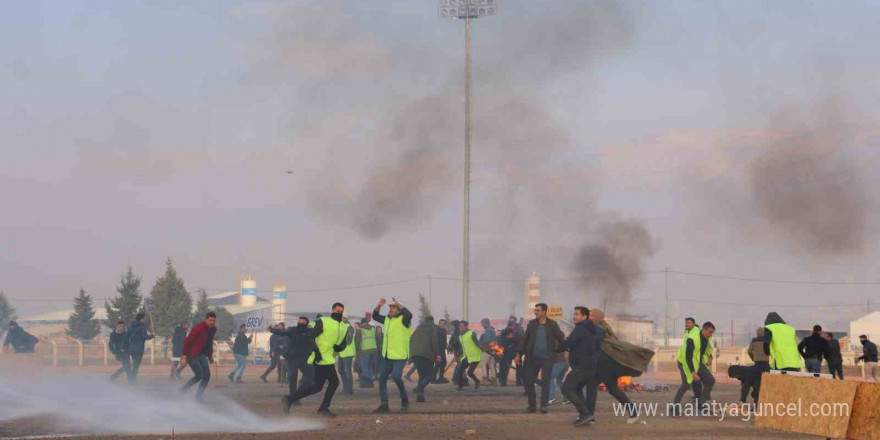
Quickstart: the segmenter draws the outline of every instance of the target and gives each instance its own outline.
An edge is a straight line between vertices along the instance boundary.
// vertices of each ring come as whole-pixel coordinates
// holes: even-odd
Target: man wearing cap
[[[410,356],[411,323],[412,315],[408,309],[400,304],[396,298],[392,298],[393,302],[389,306],[389,311],[387,316],[380,315],[380,311],[387,301],[382,297],[374,309],[372,317],[374,321],[383,323],[384,333],[381,355],[379,380],[380,406],[373,412],[380,413],[389,413],[387,383],[389,376],[395,383],[398,389],[401,400],[401,411],[407,411],[410,406],[402,377],[406,363]]]

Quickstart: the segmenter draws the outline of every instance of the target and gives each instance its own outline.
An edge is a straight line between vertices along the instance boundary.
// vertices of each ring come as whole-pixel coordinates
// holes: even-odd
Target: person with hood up
[[[489,383],[497,383],[497,360],[491,352],[491,343],[498,344],[498,339],[495,328],[491,327],[491,321],[487,318],[482,318],[481,323],[484,330],[483,334],[479,338],[479,346],[483,351],[480,368],[483,373],[483,379]]]
[[[503,350],[499,365],[498,379],[500,387],[506,387],[509,376],[509,372],[517,352],[518,342],[515,337],[515,330],[506,327],[501,334],[501,340],[500,344]]]
[[[278,333],[273,332],[269,340],[270,360],[270,364],[263,374],[258,378],[265,383],[269,383],[266,378],[273,370],[277,369],[277,382],[281,384],[284,380],[282,376],[284,368],[283,369],[281,357],[284,347],[286,336],[285,328],[283,323],[279,323],[274,327],[280,332]]]
[[[176,379],[180,380],[182,379],[180,373],[183,371],[184,367],[180,366],[180,359],[182,355],[183,343],[187,334],[188,326],[187,322],[177,325],[172,336],[172,361],[171,372],[168,380]]]
[[[128,380],[130,385],[135,385],[137,380],[139,369],[145,350],[145,342],[154,339],[154,335],[149,332],[145,324],[145,314],[141,313],[136,315],[135,319],[129,327],[127,333],[127,344],[131,358],[131,367],[129,371]]]
[[[184,341],[181,362],[182,367],[189,365],[194,374],[193,378],[183,385],[180,391],[184,393],[197,383],[199,384],[196,394],[196,399],[202,402],[203,394],[211,378],[210,365],[213,360],[213,344],[217,329],[216,324],[216,314],[210,310],[203,321],[195,325]]]
[[[289,392],[288,396],[292,396],[300,385],[297,380],[300,373],[302,377],[302,385],[314,384],[314,353],[311,348],[309,320],[306,316],[300,316],[296,326],[290,326],[283,330],[269,326],[268,331],[274,334],[281,334],[289,339],[283,354],[285,362]],[[292,406],[302,406],[298,399],[290,402]]]
[[[453,360],[451,365],[447,366],[447,369],[454,367],[452,381],[453,385],[460,387],[469,386],[467,378],[460,375],[459,365],[463,352],[460,340],[460,320],[453,320],[451,323],[453,330],[448,343],[447,352],[453,355]]]
[[[389,306],[389,311],[387,317],[380,314],[381,309],[387,302],[385,298],[381,298],[373,311],[372,317],[374,321],[382,323],[384,328],[384,336],[381,354],[381,363],[379,379],[380,406],[373,412],[380,413],[389,413],[387,383],[389,378],[393,380],[398,389],[401,401],[401,411],[407,411],[410,405],[403,380],[403,371],[410,354],[411,325],[412,315],[410,311],[399,302],[396,298],[392,297],[392,302]]]
[[[292,404],[301,399],[320,392],[327,387],[317,413],[322,416],[329,417],[337,417],[330,409],[331,402],[340,383],[336,368],[336,359],[339,353],[345,350],[347,325],[342,322],[344,311],[344,304],[337,302],[332,305],[330,317],[323,317],[316,321],[310,331],[308,340],[310,344],[310,348],[314,355],[314,381],[310,383],[305,382],[292,394],[282,398],[282,409],[288,414]]]
[[[419,376],[418,384],[415,389],[416,397],[416,402],[420,403],[425,402],[424,389],[434,380],[434,365],[439,363],[443,355],[443,351],[440,346],[438,336],[438,327],[435,325],[433,316],[425,316],[420,324],[413,333],[410,339],[410,357],[417,369]]]
[[[116,328],[109,338],[108,347],[109,351],[114,355],[117,360],[122,366],[110,376],[111,381],[115,381],[118,376],[124,373],[127,375],[130,369],[130,356],[128,350],[126,338],[126,327],[124,321],[118,321],[116,324]]]
[[[762,374],[770,371],[769,356],[763,352],[763,345],[765,330],[763,327],[758,327],[756,334],[756,338],[752,339],[747,352],[754,365],[749,367],[742,381],[741,396],[740,403],[747,403],[747,398],[750,388],[753,401],[757,404],[759,399]]]
[[[565,379],[562,386],[562,392],[578,412],[578,417],[574,422],[574,426],[586,426],[595,422],[595,410],[599,381],[597,374],[599,341],[597,328],[593,322],[588,319],[590,312],[586,307],[579,306],[574,309],[573,320],[576,326],[569,336],[558,345],[558,352],[569,352],[570,370]],[[586,388],[586,399],[584,399],[584,388]]]
[[[35,346],[39,341],[39,339],[27,332],[15,321],[10,321],[8,325],[8,329],[5,340],[3,345],[4,349],[9,346],[11,346],[16,354],[29,353],[34,353]]]
[[[358,352],[358,361],[361,371],[358,378],[360,388],[373,388],[376,378],[376,373],[375,366],[377,362],[378,348],[377,329],[369,323],[368,319],[362,318],[360,327],[355,334],[355,342]]]
[[[447,338],[447,331],[446,327],[447,323],[445,319],[440,319],[437,326],[437,334],[438,342],[441,352],[441,356],[440,361],[435,363],[433,374],[434,378],[432,383],[439,384],[444,384],[449,382],[445,377],[445,372],[447,365],[446,351],[448,347]]]
[[[821,373],[821,367],[823,358],[827,358],[828,345],[827,341],[822,335],[822,327],[819,325],[814,325],[811,335],[803,339],[798,345],[798,350],[804,361],[807,371],[811,373]]]
[[[513,332],[513,340],[516,345],[514,346],[518,347],[524,335],[524,331],[521,322],[523,321],[512,315],[509,318],[508,323],[506,328]],[[515,369],[516,386],[523,386],[523,376],[522,369]]]
[[[628,413],[627,424],[633,424],[639,421],[638,408],[618,386],[618,379],[624,376],[637,377],[648,371],[651,360],[655,353],[651,350],[620,340],[611,327],[605,320],[604,312],[600,309],[590,309],[590,319],[596,326],[599,340],[598,363],[597,374],[600,382],[604,383],[609,395],[615,398],[619,403],[623,404]]]
[[[253,340],[253,336],[248,336],[246,333],[246,324],[241,324],[233,344],[233,353],[236,362],[236,366],[228,376],[231,383],[243,383],[242,379],[247,365],[247,358],[249,354],[249,345]]]
[[[794,327],[787,325],[778,313],[774,312],[769,312],[766,318],[764,325],[765,330],[763,344],[763,352],[771,357],[771,369],[777,370],[794,371],[799,371],[805,366],[799,351]]]
[[[844,378],[842,370],[842,358],[840,342],[836,339],[833,338],[833,333],[827,332],[823,335],[828,343],[827,362],[828,369],[833,378],[843,380]]]
[[[870,341],[866,335],[860,335],[859,337],[861,345],[863,346],[863,355],[856,359],[856,364],[860,361],[864,361],[864,365],[863,376],[867,382],[880,382],[880,368],[878,368],[878,349],[876,344]]]

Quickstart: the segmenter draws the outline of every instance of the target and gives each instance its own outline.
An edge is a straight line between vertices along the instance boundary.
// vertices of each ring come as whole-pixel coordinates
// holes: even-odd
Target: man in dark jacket
[[[3,347],[12,346],[16,354],[27,353],[34,353],[35,346],[39,341],[39,339],[27,332],[15,321],[10,321],[8,325],[8,330]]]
[[[274,327],[280,332],[276,333],[274,331],[269,340],[270,360],[270,365],[260,377],[260,378],[264,383],[268,383],[266,378],[271,372],[277,368],[277,382],[282,383],[284,379],[282,378],[283,368],[281,364],[281,358],[284,348],[284,340],[287,338],[284,325],[283,323],[279,323]]]
[[[557,348],[565,338],[557,323],[547,317],[547,305],[543,303],[537,303],[534,310],[536,318],[529,322],[518,351],[517,365],[522,365],[524,369],[525,390],[528,397],[528,406],[526,413],[536,413],[536,398],[535,385],[537,381],[538,372],[541,371],[541,413],[546,415],[549,398],[549,386],[551,378],[552,367],[555,362]],[[522,359],[524,355],[526,359],[524,363]]]
[[[154,335],[149,332],[145,324],[145,314],[141,313],[136,315],[135,319],[129,327],[127,333],[127,344],[131,358],[131,367],[129,371],[128,380],[130,385],[135,385],[136,383],[140,365],[145,351],[145,342],[154,339]]]
[[[828,344],[828,348],[826,360],[827,362],[829,373],[835,378],[842,380],[844,379],[842,371],[842,358],[841,349],[839,341],[833,338],[833,334],[827,331],[824,336]]]
[[[416,367],[419,375],[419,380],[415,390],[417,398],[416,402],[425,402],[424,394],[424,390],[433,379],[434,365],[440,362],[443,352],[440,346],[438,336],[438,329],[432,316],[426,316],[415,330],[410,339],[410,357],[413,363]]]
[[[515,338],[515,330],[506,327],[501,334],[501,344],[503,351],[499,364],[498,382],[501,387],[506,387],[510,369],[516,355],[518,347],[518,342]]]
[[[880,368],[878,368],[878,349],[875,343],[871,342],[866,335],[860,335],[859,338],[863,348],[863,355],[856,359],[856,364],[860,361],[864,361],[864,377],[866,381],[880,382]]]
[[[444,384],[449,382],[445,377],[445,372],[447,365],[446,352],[448,347],[447,338],[446,319],[440,319],[437,326],[437,334],[438,342],[441,352],[441,356],[440,361],[435,363],[433,374],[434,378],[432,383],[439,384]]]
[[[114,332],[110,334],[108,345],[110,351],[120,363],[121,367],[110,376],[112,382],[120,375],[124,373],[128,374],[130,367],[130,355],[128,351],[126,333],[125,321],[118,321]]]
[[[798,350],[801,356],[804,360],[807,371],[811,373],[820,373],[823,358],[827,357],[828,344],[826,339],[821,336],[822,328],[820,325],[814,325],[812,333],[809,337],[804,338],[798,345]]]
[[[299,386],[311,385],[314,381],[314,366],[309,361],[313,356],[311,338],[308,318],[300,315],[296,326],[289,327],[283,331],[276,328],[269,327],[269,331],[274,334],[282,334],[288,338],[288,342],[285,346],[284,358],[288,377],[287,378],[289,386],[289,396],[293,395]],[[300,400],[294,400],[289,403],[294,406],[302,406]],[[302,385],[298,384],[298,375],[302,373]]]
[[[249,344],[252,340],[253,336],[246,336],[246,324],[241,324],[233,345],[233,352],[236,362],[236,366],[228,376],[231,383],[243,383],[242,378],[246,368],[247,362],[247,358],[249,354]]]
[[[183,343],[187,335],[188,325],[187,323],[182,323],[176,327],[172,336],[172,362],[171,371],[169,379],[173,379],[176,378],[180,380],[181,378],[180,374],[183,369],[179,364],[182,355]]]
[[[216,313],[208,312],[203,321],[195,325],[184,341],[181,365],[183,368],[188,364],[195,375],[181,388],[181,392],[187,392],[194,384],[199,383],[199,387],[196,393],[197,400],[201,401],[204,392],[210,380],[210,365],[213,360],[213,345],[216,332]]]
[[[507,328],[513,331],[516,347],[518,347],[522,340],[524,336],[524,332],[521,319],[517,319],[515,316],[511,315],[509,318]],[[516,381],[516,386],[523,386],[523,369],[516,369],[515,373]]]
[[[765,354],[763,350],[764,335],[765,329],[759,326],[756,333],[756,338],[752,339],[747,352],[750,358],[755,363],[747,371],[742,383],[741,394],[741,403],[747,403],[747,397],[750,389],[752,390],[751,394],[754,402],[758,404],[762,378],[762,374],[770,371],[769,359],[769,355]]]
[[[458,366],[463,353],[463,350],[460,341],[460,320],[453,320],[451,323],[453,327],[453,330],[448,343],[447,352],[453,355],[453,364],[454,368],[452,381],[455,386],[469,386],[467,377],[461,377]]]
[[[578,426],[585,426],[595,421],[595,410],[598,388],[597,366],[599,342],[596,325],[589,319],[589,309],[580,306],[575,308],[573,320],[576,325],[571,334],[559,344],[558,351],[562,352],[569,351],[570,370],[562,386],[562,392],[577,410],[579,415],[573,425]],[[586,387],[586,400],[584,400],[584,387]]]

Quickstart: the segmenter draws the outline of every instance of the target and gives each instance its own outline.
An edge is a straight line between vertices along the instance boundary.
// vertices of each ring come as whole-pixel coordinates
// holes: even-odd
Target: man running
[[[322,317],[315,322],[310,334],[311,347],[315,355],[314,360],[314,383],[308,383],[304,382],[293,394],[282,398],[282,409],[289,414],[291,404],[305,397],[321,392],[327,384],[322,402],[317,411],[319,415],[330,417],[336,416],[330,409],[330,405],[340,382],[335,367],[338,353],[345,349],[346,324],[342,322],[344,310],[344,305],[338,302],[333,304],[330,317]]]
[[[130,356],[128,352],[125,321],[118,321],[114,332],[110,335],[109,339],[108,348],[120,363],[121,367],[111,375],[110,379],[113,381],[120,375],[124,373],[128,374],[130,367]]]
[[[212,310],[205,315],[205,320],[194,326],[184,341],[183,352],[181,359],[181,366],[185,367],[188,363],[195,376],[181,388],[181,392],[187,392],[194,384],[199,383],[195,398],[200,402],[211,377],[210,366],[213,359],[213,343],[216,332],[216,314]]]
[[[576,326],[569,336],[559,345],[559,351],[569,351],[570,370],[563,383],[562,392],[578,412],[578,417],[574,422],[574,426],[587,426],[595,421],[595,409],[599,382],[597,374],[598,358],[598,333],[595,324],[588,319],[590,312],[586,307],[577,306],[574,311],[573,320]],[[586,400],[584,400],[584,388],[586,388]]]
[[[479,389],[481,383],[476,377],[475,372],[482,360],[482,356],[483,352],[480,348],[478,340],[475,333],[469,329],[469,323],[463,320],[459,322],[460,344],[462,348],[463,354],[459,362],[458,371],[458,376],[462,378],[469,377],[475,382],[475,390]],[[456,390],[463,391],[462,381]]]
[[[537,303],[534,309],[535,319],[529,322],[525,335],[521,341],[516,361],[517,365],[524,366],[524,385],[528,400],[527,413],[535,413],[537,404],[535,386],[537,382],[538,373],[541,372],[541,389],[540,410],[542,414],[546,414],[549,397],[549,389],[552,367],[555,362],[557,347],[566,338],[557,323],[553,320],[547,317],[548,306],[544,303]]]

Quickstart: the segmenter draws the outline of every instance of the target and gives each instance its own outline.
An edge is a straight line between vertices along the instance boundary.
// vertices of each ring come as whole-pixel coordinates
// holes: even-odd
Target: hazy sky
[[[262,290],[283,279],[291,290],[364,284],[432,276],[461,276],[461,90],[463,22],[440,19],[435,1],[275,1],[123,1],[99,4],[73,0],[62,2],[6,2],[0,8],[0,214],[0,286],[23,315],[69,307],[69,302],[32,301],[75,297],[80,286],[99,299],[110,296],[120,273],[131,263],[148,290],[170,255],[189,288],[236,289],[238,275],[255,275]],[[621,218],[639,220],[655,239],[655,252],[641,263],[645,271],[663,269],[762,278],[859,282],[878,281],[876,177],[869,172],[880,164],[878,2],[778,1],[546,2],[499,0],[499,14],[474,23],[475,82],[474,205],[474,279],[523,278],[533,270],[550,279],[574,276],[566,258],[582,242],[602,241],[594,218]],[[760,322],[772,308],[802,327],[817,321],[837,327],[866,311],[866,306],[815,309],[694,303],[683,299],[756,304],[880,304],[879,286],[819,286],[746,283],[670,275],[671,317],[693,316],[743,326]],[[396,295],[411,303],[429,287],[422,281],[358,290],[289,295],[290,310],[320,310],[339,299],[355,310],[370,308],[380,295]],[[506,316],[512,303],[523,303],[523,283],[473,283],[472,315]],[[635,284],[633,312],[663,319],[663,274],[651,274]],[[543,284],[551,303],[596,305],[597,295],[572,280]],[[460,311],[460,282],[435,280],[431,285],[435,311]],[[366,236],[361,226],[376,219],[388,228],[378,236]],[[387,200],[370,192],[373,188],[391,189]]]

